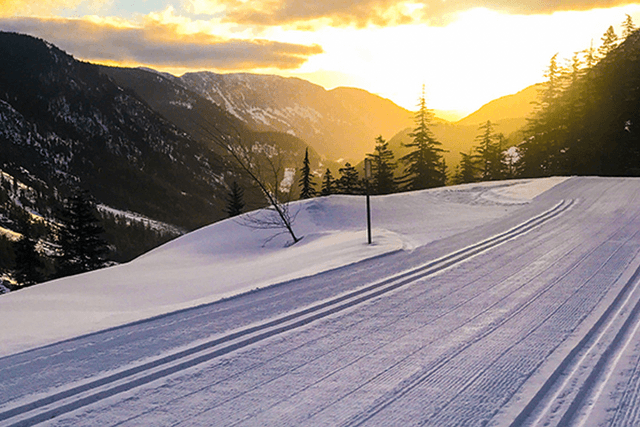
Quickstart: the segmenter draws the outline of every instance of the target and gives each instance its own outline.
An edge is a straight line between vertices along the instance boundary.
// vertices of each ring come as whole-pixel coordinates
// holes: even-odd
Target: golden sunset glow
[[[490,4],[472,0],[458,2],[422,1],[362,0],[346,3],[293,0],[262,0],[254,2],[235,0],[149,0],[132,3],[115,0],[54,0],[35,6],[32,1],[3,0],[0,5],[0,30],[21,32],[44,38],[80,59],[112,65],[145,66],[177,74],[194,71],[269,73],[303,78],[330,89],[337,86],[356,86],[388,98],[408,109],[413,109],[421,87],[425,84],[429,108],[450,111],[450,119],[470,113],[492,99],[515,92],[540,81],[550,58],[557,52],[561,58],[570,58],[574,53],[588,48],[591,42],[597,47],[603,34],[611,24],[620,35],[620,26],[627,14],[640,23],[640,4],[610,1],[592,2],[573,0],[553,8],[546,3],[497,1]]]

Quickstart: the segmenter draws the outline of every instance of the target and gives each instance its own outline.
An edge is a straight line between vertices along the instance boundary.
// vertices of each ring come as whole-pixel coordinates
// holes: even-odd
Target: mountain
[[[18,34],[0,33],[0,55],[3,59],[0,74],[0,143],[1,148],[0,167],[23,182],[41,181],[45,192],[52,193],[80,185],[88,189],[100,202],[118,209],[133,211],[186,228],[193,228],[221,217],[222,177],[227,169],[215,153],[161,116],[133,92],[122,87],[101,73],[97,66],[79,61],[44,41]]]
[[[9,200],[12,207],[0,208],[0,232],[13,237],[19,211],[31,212],[55,222],[55,206],[76,186],[88,190],[111,221],[109,233],[122,261],[143,252],[126,229],[134,223],[142,226],[141,236],[151,223],[155,230],[171,230],[172,237],[180,230],[190,230],[223,218],[228,188],[233,181],[238,181],[244,189],[248,209],[264,206],[264,197],[218,143],[224,141],[243,144],[271,169],[264,173],[276,188],[285,173],[293,183],[307,148],[317,180],[327,167],[337,171],[337,160],[356,162],[372,151],[376,136],[390,137],[398,159],[402,154],[401,142],[412,125],[412,113],[385,99],[360,89],[342,88],[328,90],[300,79],[263,75],[240,74],[190,73],[177,77],[149,69],[109,67],[81,62],[43,40],[12,33],[0,33],[0,166],[1,200]],[[497,130],[505,133],[509,120],[518,120],[513,99],[505,96],[456,124],[438,119],[434,121],[434,133],[443,142],[449,165],[457,163],[458,152],[467,150],[477,133],[476,121],[492,114],[497,115]],[[166,237],[149,239],[143,246],[147,249]]]
[[[495,132],[503,134],[506,138],[506,147],[518,144],[522,137],[521,129],[527,124],[527,118],[532,114],[540,85],[539,84],[528,87],[517,93],[499,98],[488,103],[473,113],[454,123],[435,118],[430,128],[436,139],[442,143],[442,147],[445,151],[443,155],[451,173],[455,167],[460,161],[461,157],[460,152],[467,153],[478,143],[475,139],[480,133],[479,126],[490,120],[493,124]],[[395,134],[389,141],[389,147],[394,153],[397,160],[409,152],[403,145],[411,141],[410,134],[413,128],[409,127]],[[402,170],[403,165],[399,164],[399,170]]]
[[[535,107],[533,103],[537,98],[542,85],[538,84],[528,87],[516,93],[498,98],[486,104],[476,111],[460,120],[454,124],[462,126],[473,125],[479,125],[485,123],[489,120],[494,123],[526,123],[525,119],[533,113]],[[510,124],[507,132],[515,130],[519,127],[521,127],[516,124],[512,128]]]
[[[10,267],[12,256],[9,241],[20,236],[20,225],[29,214],[36,220],[40,252],[50,257],[55,254],[54,235],[62,200],[78,187],[88,191],[98,205],[110,243],[115,250],[112,260],[125,261],[176,235],[224,218],[228,187],[235,180],[245,189],[245,201],[248,209],[264,206],[264,197],[221,147],[212,142],[212,134],[236,144],[241,140],[260,159],[268,159],[278,170],[277,178],[269,171],[268,179],[282,179],[286,169],[291,170],[302,162],[307,145],[292,135],[251,130],[239,120],[208,100],[175,83],[172,78],[147,70],[117,69],[81,62],[45,41],[28,36],[2,32],[0,36],[0,148],[0,267],[0,274]],[[320,168],[318,155],[310,149],[312,164],[316,170]]]
[[[391,101],[360,89],[350,88],[338,88],[330,90],[297,78],[286,78],[270,75],[238,74],[219,74],[208,72],[188,73],[177,79],[187,88],[204,96],[255,130],[272,130],[294,135],[305,141],[321,155],[329,159],[361,160],[367,153],[373,150],[375,137],[379,135],[389,137],[412,123],[412,113],[398,106]]]

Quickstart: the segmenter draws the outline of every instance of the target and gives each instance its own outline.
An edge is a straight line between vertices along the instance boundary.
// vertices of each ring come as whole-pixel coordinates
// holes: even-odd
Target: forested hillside
[[[536,114],[532,117],[526,130],[527,139],[519,147],[521,158],[519,164],[519,175],[525,177],[579,174],[577,175],[640,176],[640,33],[634,30],[633,24],[629,20],[623,36],[619,39],[611,27],[603,37],[599,49],[591,48],[572,57],[569,67],[562,67],[561,57],[553,56],[546,72],[547,81],[543,84]]]

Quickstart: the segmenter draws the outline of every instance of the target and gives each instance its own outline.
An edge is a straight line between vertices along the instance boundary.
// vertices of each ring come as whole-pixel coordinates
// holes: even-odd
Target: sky
[[[178,75],[193,71],[265,73],[304,78],[328,89],[340,86],[358,87],[392,100],[403,107],[414,111],[424,84],[428,107],[440,111],[440,117],[455,119],[470,113],[493,99],[516,92],[544,80],[544,71],[554,53],[568,61],[574,53],[600,44],[602,35],[612,24],[618,36],[627,14],[640,25],[640,4],[622,0],[558,0],[554,1],[470,0],[242,0],[0,0],[0,30],[30,34],[48,40],[78,59],[112,65],[148,67]]]

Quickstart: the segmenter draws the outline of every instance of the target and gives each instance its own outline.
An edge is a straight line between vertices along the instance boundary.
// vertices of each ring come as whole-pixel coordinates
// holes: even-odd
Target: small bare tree
[[[234,128],[234,135],[226,135],[218,129],[216,125],[203,119],[209,127],[199,126],[206,135],[209,140],[227,152],[235,161],[241,170],[245,172],[258,187],[266,198],[269,205],[264,212],[250,213],[245,215],[241,223],[252,228],[281,230],[289,234],[295,245],[300,239],[296,235],[293,229],[293,223],[296,216],[290,212],[288,200],[282,201],[280,197],[280,185],[284,171],[279,150],[274,146],[253,144],[246,144],[238,131]],[[215,129],[215,133],[210,130]]]

